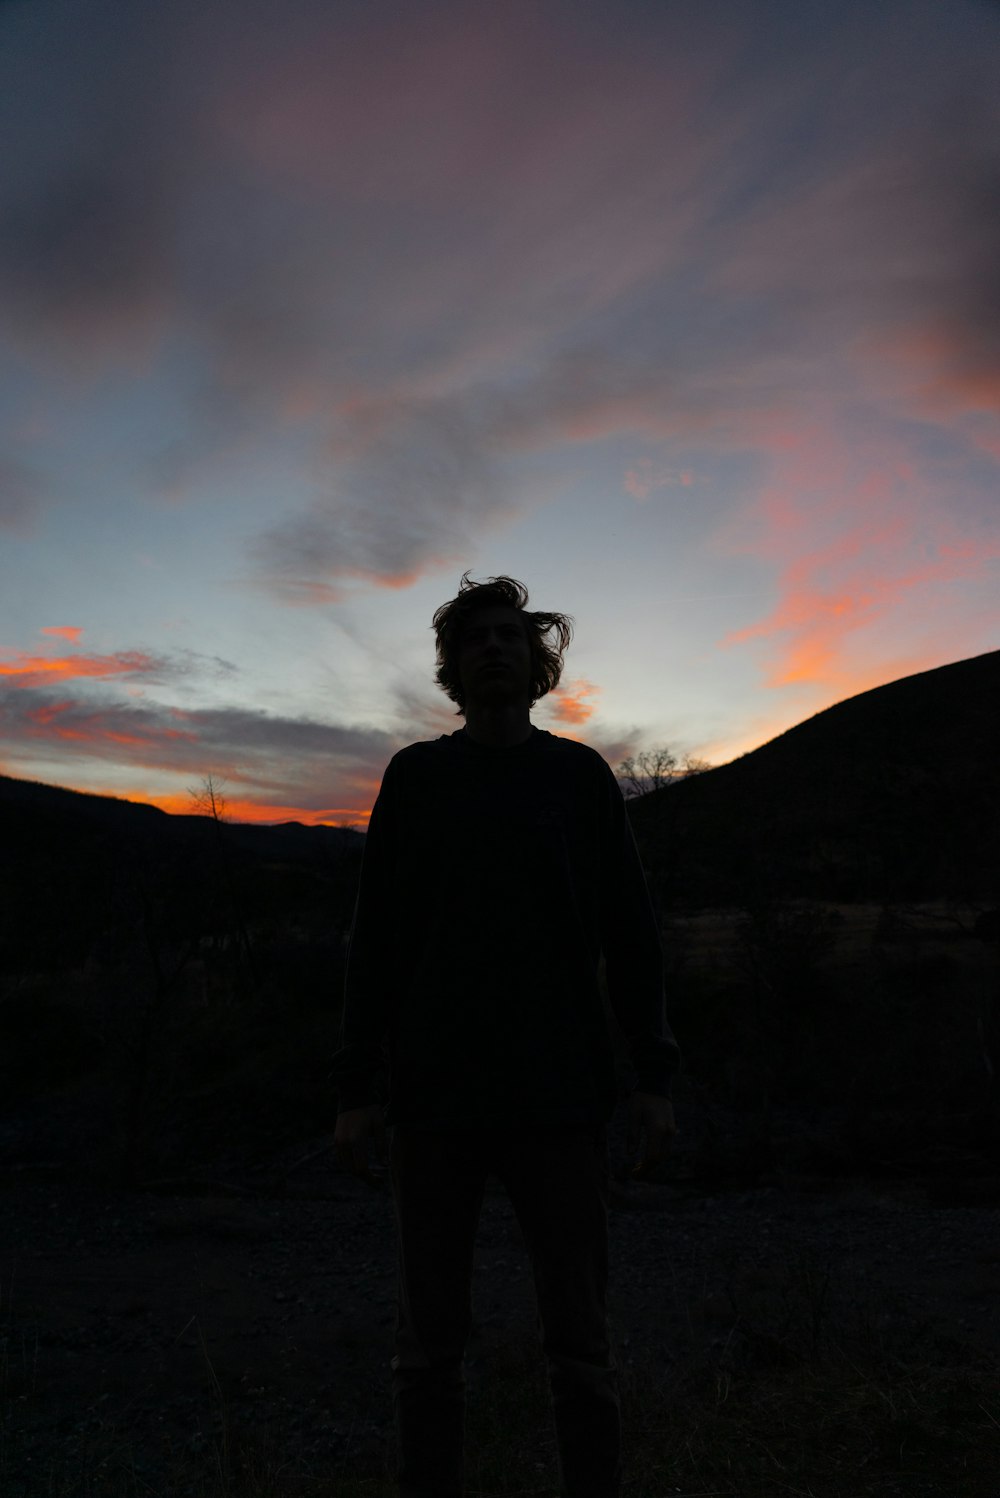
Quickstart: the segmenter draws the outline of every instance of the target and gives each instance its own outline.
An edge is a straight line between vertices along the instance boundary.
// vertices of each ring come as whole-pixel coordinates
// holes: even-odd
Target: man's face
[[[494,606],[475,611],[463,627],[458,652],[458,670],[466,701],[489,703],[531,699],[531,654],[527,634],[517,611],[507,606]]]

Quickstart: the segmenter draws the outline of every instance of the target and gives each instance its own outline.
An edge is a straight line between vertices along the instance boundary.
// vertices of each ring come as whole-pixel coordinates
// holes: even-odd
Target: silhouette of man
[[[385,1161],[385,1125],[398,1237],[398,1313],[392,1369],[401,1498],[461,1498],[463,1490],[464,1351],[471,1328],[471,1281],[475,1237],[487,1176],[497,1174],[511,1199],[531,1260],[555,1421],[564,1498],[611,1498],[621,1490],[621,1410],[606,1313],[609,1183],[607,1127],[617,1101],[614,1051],[598,979],[603,956],[608,995],[628,1045],[637,1084],[628,1101],[628,1149],[634,1155],[644,1135],[643,1171],[668,1152],[675,1129],[669,1090],[679,1051],[665,1019],[659,933],[619,787],[605,761],[593,749],[533,727],[529,709],[559,681],[572,623],[565,615],[527,611],[527,589],[507,576],[475,584],[464,574],[458,595],[436,611],[437,680],[465,717],[463,729],[397,752],[386,769],[368,831],[349,953],[341,1041],[333,1066],[339,1094],[334,1152],[342,1166],[367,1177],[370,1141]]]

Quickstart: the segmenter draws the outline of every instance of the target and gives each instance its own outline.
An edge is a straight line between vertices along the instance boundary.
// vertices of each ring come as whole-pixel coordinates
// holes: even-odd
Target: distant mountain
[[[708,904],[741,903],[762,893],[844,900],[951,898],[1000,903],[1000,650],[909,676],[835,704],[735,761],[630,801],[630,815],[647,869],[663,895]]]
[[[213,836],[213,820],[203,815],[169,814],[152,805],[0,775],[0,812],[4,845],[0,857],[23,837],[33,842],[41,831],[54,832],[70,841],[113,838],[146,843],[196,840]],[[353,829],[324,826],[308,826],[295,821],[269,825],[233,822],[225,822],[226,839],[235,847],[264,856],[310,857],[322,849],[360,846],[364,835]]]
[[[72,967],[139,935],[174,946],[231,927],[238,919],[269,928],[286,921],[290,930],[318,932],[317,939],[339,941],[351,917],[364,837],[356,830],[289,823],[270,826],[235,823],[217,824],[204,815],[171,815],[148,805],[0,776],[0,973]]]

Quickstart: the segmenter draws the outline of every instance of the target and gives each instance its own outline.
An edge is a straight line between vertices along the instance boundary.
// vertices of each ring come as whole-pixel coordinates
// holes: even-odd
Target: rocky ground
[[[66,1493],[64,1474],[130,1468],[138,1491],[158,1491],[181,1454],[213,1456],[223,1432],[252,1435],[312,1473],[334,1473],[345,1452],[383,1454],[391,1427],[390,1370],[395,1312],[395,1226],[388,1180],[368,1185],[338,1171],[325,1138],[247,1170],[234,1163],[207,1178],[133,1192],[109,1191],[32,1172],[9,1173],[0,1194],[1,1490],[9,1498]],[[773,1344],[776,1357],[803,1339],[925,1337],[929,1358],[947,1341],[1000,1364],[1000,1189],[983,1170],[963,1184],[945,1173],[834,1177],[808,1170],[759,1172],[756,1179],[709,1181],[700,1173],[706,1130],[688,1119],[665,1181],[633,1184],[626,1173],[622,1118],[616,1114],[610,1137],[615,1179],[610,1227],[610,1319],[620,1364],[649,1364],[665,1377],[691,1358],[732,1359],[742,1346]],[[466,1362],[471,1399],[495,1349],[536,1332],[531,1270],[513,1211],[499,1184],[491,1181],[480,1222],[474,1289],[475,1327]]]

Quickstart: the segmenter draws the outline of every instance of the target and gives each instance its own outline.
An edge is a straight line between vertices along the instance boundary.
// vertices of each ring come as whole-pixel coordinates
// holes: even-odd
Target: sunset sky
[[[720,764],[856,691],[1000,646],[1000,6],[981,0],[733,0],[374,0],[6,1],[0,21],[0,771],[190,811],[189,788],[216,776],[235,815],[254,820],[364,821],[392,752],[461,725],[433,676],[432,614],[466,571],[522,578],[534,607],[569,611],[577,622],[561,689],[534,710],[536,724],[589,742],[611,761],[662,743]]]

